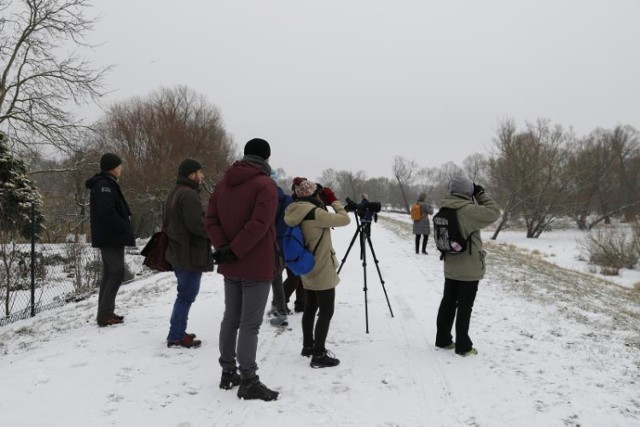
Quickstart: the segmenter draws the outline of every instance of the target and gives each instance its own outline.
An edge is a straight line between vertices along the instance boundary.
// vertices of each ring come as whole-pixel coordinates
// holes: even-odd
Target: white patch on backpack
[[[111,189],[108,187],[101,187],[101,192],[111,192]]]

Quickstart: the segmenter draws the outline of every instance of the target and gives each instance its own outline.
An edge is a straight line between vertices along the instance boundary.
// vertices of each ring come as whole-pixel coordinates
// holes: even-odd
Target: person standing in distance
[[[484,276],[486,267],[485,263],[486,253],[482,248],[481,229],[494,223],[500,217],[500,210],[498,204],[486,194],[485,189],[463,176],[454,176],[450,183],[450,195],[442,199],[440,207],[456,210],[460,231],[465,239],[468,239],[468,248],[459,253],[444,253],[444,271],[445,281],[443,295],[437,317],[436,347],[450,349],[455,348],[456,355],[465,356],[478,354],[469,336],[470,320],[479,282]],[[451,333],[455,317],[456,340],[454,344]]]
[[[224,275],[225,299],[225,310],[221,324],[219,341],[220,355],[219,362],[222,368],[220,387],[227,390],[239,384],[238,397],[245,399],[258,399],[269,401],[277,399],[279,393],[268,388],[258,379],[256,359],[258,336],[271,286],[276,273],[276,242],[275,223],[278,200],[277,186],[270,176],[269,160],[271,152],[269,143],[263,139],[255,138],[246,143],[242,160],[236,162],[228,169],[210,197],[205,222],[206,230],[216,250],[214,260],[218,265],[218,273]]]
[[[170,320],[170,327],[167,339],[167,347],[177,347],[196,348],[201,345],[201,341],[195,339],[196,335],[186,332],[189,311],[199,292],[202,273],[213,270],[213,262],[211,245],[204,226],[204,212],[200,197],[200,187],[204,180],[204,175],[201,164],[197,161],[192,159],[185,159],[180,163],[175,187],[168,196],[165,208],[165,215],[168,220],[167,234],[169,242],[166,253],[166,260],[172,265],[177,281],[177,295]]]
[[[416,254],[419,254],[421,237],[423,238],[422,245],[422,254],[429,254],[426,250],[427,245],[430,232],[430,222],[429,215],[433,215],[434,211],[433,207],[426,202],[427,196],[425,192],[419,194],[416,204],[419,206],[421,215],[420,219],[413,221],[413,234],[415,234],[415,250]]]
[[[114,153],[105,153],[100,160],[101,172],[96,174],[85,182],[86,188],[90,190],[90,212],[91,242],[92,246],[100,249],[103,267],[98,300],[97,321],[98,326],[103,327],[123,323],[125,317],[115,314],[115,300],[125,273],[124,246],[135,246],[135,240],[131,222],[131,211],[123,195],[118,181],[123,169],[121,158]]]

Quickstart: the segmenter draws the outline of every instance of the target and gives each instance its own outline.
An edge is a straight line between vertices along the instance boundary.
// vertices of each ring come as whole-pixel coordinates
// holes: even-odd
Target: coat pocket
[[[209,265],[211,256],[210,253],[210,246],[208,241],[200,240],[194,240],[192,239],[190,243],[189,250],[189,260],[190,264],[194,267],[206,267]]]

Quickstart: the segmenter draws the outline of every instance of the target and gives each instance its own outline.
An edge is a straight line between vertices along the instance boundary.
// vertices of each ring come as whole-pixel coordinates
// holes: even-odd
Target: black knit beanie
[[[182,161],[179,166],[178,171],[178,176],[188,177],[192,173],[196,172],[199,170],[203,169],[203,166],[197,161],[193,159],[187,158]]]
[[[122,164],[122,159],[118,155],[111,153],[106,153],[102,155],[100,161],[100,165],[101,171],[110,171]]]
[[[258,138],[254,138],[247,142],[244,148],[244,155],[254,155],[260,157],[265,160],[269,158],[271,153],[270,147],[269,143],[265,140]]]

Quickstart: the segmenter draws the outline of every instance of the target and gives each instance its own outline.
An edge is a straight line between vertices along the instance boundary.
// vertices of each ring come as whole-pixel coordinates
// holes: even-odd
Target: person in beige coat
[[[340,361],[324,347],[334,309],[335,299],[335,288],[340,281],[337,271],[339,263],[332,245],[331,228],[350,224],[350,217],[330,188],[324,188],[305,178],[294,178],[294,187],[297,199],[286,208],[284,220],[290,226],[300,225],[306,248],[314,254],[314,267],[309,273],[301,276],[303,286],[305,290],[305,302],[302,320],[303,340],[303,348],[301,354],[306,357],[311,356],[310,367],[320,368],[337,366]],[[335,213],[329,212],[325,206],[331,206]],[[318,317],[316,322],[316,312]]]

